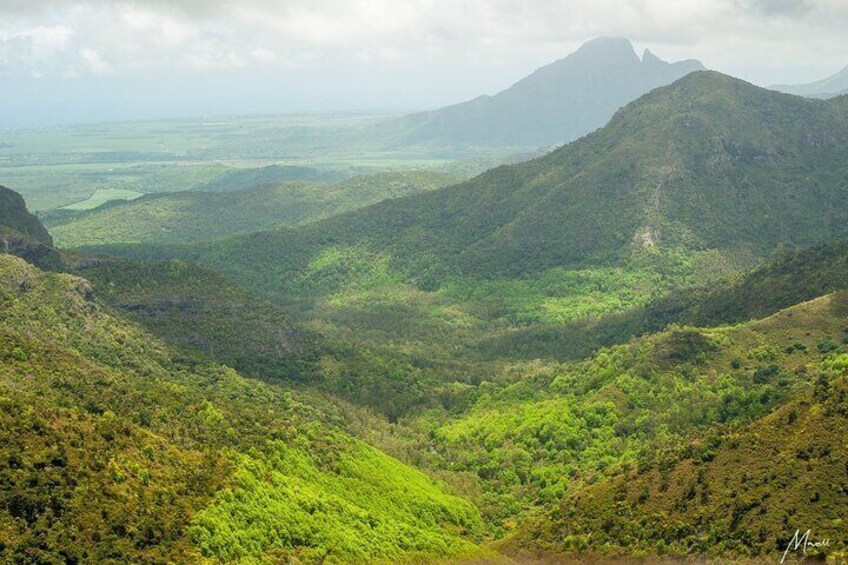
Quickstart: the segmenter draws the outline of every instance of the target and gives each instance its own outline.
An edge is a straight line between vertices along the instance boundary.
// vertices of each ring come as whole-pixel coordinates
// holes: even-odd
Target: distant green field
[[[366,114],[300,115],[91,124],[4,132],[0,155],[0,183],[23,194],[31,210],[42,212],[58,209],[81,210],[75,206],[98,192],[129,191],[143,194],[198,190],[227,181],[235,173],[273,166],[314,168],[316,176],[329,175],[336,179],[371,173],[414,169],[442,171],[469,176],[508,160],[513,161],[523,156],[487,155],[460,162],[434,149],[394,148],[406,132],[374,127],[397,115],[384,113]]]
[[[98,189],[87,199],[64,207],[61,209],[81,211],[94,209],[108,202],[121,200],[122,201],[132,201],[144,195],[143,193],[131,190],[117,189]]]

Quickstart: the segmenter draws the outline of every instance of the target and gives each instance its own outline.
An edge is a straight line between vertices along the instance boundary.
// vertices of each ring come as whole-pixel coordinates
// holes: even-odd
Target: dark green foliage
[[[76,273],[90,280],[98,297],[124,313],[170,344],[177,345],[233,367],[255,377],[300,380],[306,379],[304,363],[317,345],[317,337],[298,331],[285,313],[270,303],[255,298],[216,273],[193,264],[177,261],[162,263],[147,263],[122,260],[93,260],[81,259],[73,266]]]

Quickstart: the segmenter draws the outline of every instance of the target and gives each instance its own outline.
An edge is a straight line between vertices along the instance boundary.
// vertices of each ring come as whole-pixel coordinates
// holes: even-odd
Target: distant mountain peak
[[[410,117],[410,122],[416,126],[405,142],[411,144],[435,144],[461,151],[465,147],[507,147],[524,150],[567,143],[603,126],[619,108],[655,88],[667,85],[691,72],[705,69],[699,61],[666,62],[647,50],[641,59],[628,39],[621,37],[600,37],[589,41],[567,56],[540,68],[494,96],[477,98],[467,102]]]
[[[663,61],[658,57],[652,53],[649,49],[646,48],[643,53],[642,58],[642,63],[645,64],[661,63],[666,64],[665,61]]]
[[[634,59],[638,60],[635,50],[630,40],[620,37],[599,37],[584,43],[570,56],[577,57],[592,57],[613,58],[633,60]]]

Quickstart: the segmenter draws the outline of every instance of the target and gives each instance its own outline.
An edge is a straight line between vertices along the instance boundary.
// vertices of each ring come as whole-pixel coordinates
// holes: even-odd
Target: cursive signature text
[[[797,551],[801,548],[805,556],[808,548],[818,548],[829,547],[831,543],[829,539],[826,539],[818,541],[810,541],[811,532],[810,528],[802,534],[800,530],[797,530],[787,546],[780,563],[784,563],[790,551]]]

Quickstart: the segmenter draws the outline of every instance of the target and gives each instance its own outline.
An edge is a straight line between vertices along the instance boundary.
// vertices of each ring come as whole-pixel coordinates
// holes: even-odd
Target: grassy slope
[[[433,190],[458,181],[459,177],[444,173],[412,171],[408,172],[389,172],[357,177],[332,184],[294,182],[254,185],[250,188],[213,193],[195,192],[150,195],[139,201],[100,209],[51,227],[58,246],[71,247],[102,244],[151,242],[155,243],[204,241],[234,234],[308,223],[383,200]]]
[[[479,517],[471,504],[450,496],[422,475],[321,422],[332,418],[278,388],[244,378],[226,367],[180,360],[165,345],[98,305],[87,281],[68,275],[42,273],[18,258],[0,255],[0,357],[2,361],[0,434],[3,438],[0,465],[0,542],[2,560],[52,562],[199,561],[201,553],[215,562],[269,562],[291,553],[311,559],[330,553],[327,563],[383,558],[399,562],[418,556],[460,555],[478,551],[462,533],[480,529]]]
[[[82,201],[78,202],[62,207],[61,210],[76,211],[88,211],[99,207],[109,202],[118,201],[132,201],[145,195],[136,191],[121,189],[97,189],[90,197]]]

